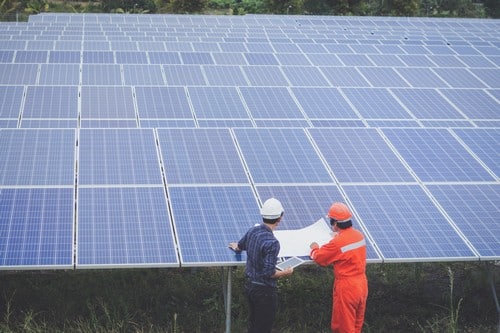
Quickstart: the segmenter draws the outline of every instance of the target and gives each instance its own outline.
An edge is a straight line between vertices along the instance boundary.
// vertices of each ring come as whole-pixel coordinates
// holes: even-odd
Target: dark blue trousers
[[[255,284],[248,282],[246,288],[246,293],[249,304],[249,326],[248,333],[270,333],[274,322],[277,308],[277,288]]]

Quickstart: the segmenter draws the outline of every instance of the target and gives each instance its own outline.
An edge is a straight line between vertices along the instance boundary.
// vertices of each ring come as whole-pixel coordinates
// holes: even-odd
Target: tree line
[[[86,12],[103,13],[159,13],[221,14],[232,15],[257,14],[308,15],[344,15],[367,16],[417,16],[440,17],[500,18],[500,0],[0,0],[0,20],[8,20],[14,16],[35,14],[43,12],[75,12],[82,13]]]

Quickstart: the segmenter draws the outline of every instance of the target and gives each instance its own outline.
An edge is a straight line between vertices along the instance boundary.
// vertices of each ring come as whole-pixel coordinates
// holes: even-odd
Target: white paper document
[[[275,230],[274,233],[275,237],[280,241],[280,251],[278,257],[307,256],[310,254],[310,244],[314,242],[318,243],[320,246],[329,242],[334,234],[333,232],[323,218],[321,218],[313,224],[304,228],[296,230]]]

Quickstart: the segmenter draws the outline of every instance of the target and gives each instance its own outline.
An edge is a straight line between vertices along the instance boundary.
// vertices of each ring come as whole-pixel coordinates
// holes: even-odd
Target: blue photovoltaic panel
[[[455,184],[453,185],[428,185],[429,190],[460,230],[471,243],[482,259],[489,259],[494,260],[500,256],[500,225],[498,222],[498,216],[500,216],[500,186],[497,184],[482,184],[460,185]]]
[[[248,183],[248,179],[241,161],[238,154],[234,141],[228,129],[158,129],[158,137],[162,154],[162,158],[168,184],[206,184],[210,183],[214,184],[231,183]]]
[[[23,113],[23,118],[71,118],[76,119],[78,114],[78,86],[29,86],[26,93],[26,98]]]
[[[135,89],[139,118],[154,118],[158,119],[193,118],[188,99],[184,88],[178,87],[136,87]]]
[[[245,66],[242,67],[245,74],[249,81],[251,86],[287,86],[289,85],[287,80],[282,73],[278,66]]]
[[[107,185],[139,184],[163,185],[154,134],[151,129],[81,129],[79,140],[79,185]]]
[[[391,94],[388,90],[380,88],[367,89],[351,88],[342,88],[342,90],[345,95],[364,118],[371,119],[408,119],[412,117],[395,98]]]
[[[81,114],[82,118],[109,119],[119,119],[134,118],[136,117],[134,107],[131,86],[121,87],[93,86],[83,86],[81,94]]]
[[[271,88],[257,87],[241,87],[240,90],[252,116],[255,118],[262,118],[271,119],[275,118],[294,119],[304,119],[303,115],[286,88],[281,88],[275,87]]]
[[[370,58],[363,54],[336,54],[345,66],[373,66],[373,64],[370,60]]]
[[[500,103],[491,98],[485,91],[476,89],[464,89],[456,90],[450,89],[440,90],[440,92],[444,95],[466,115],[471,119],[498,119],[499,117]]]
[[[333,202],[337,201],[344,202],[344,200],[336,186],[257,186],[257,190],[261,203],[272,197],[279,199],[282,204],[285,212],[282,221],[279,226],[279,230],[291,230],[304,228],[314,223],[327,215],[327,211]],[[380,258],[369,239],[367,239],[367,261],[380,261]],[[353,218],[353,226],[361,230],[355,217]]]
[[[20,189],[0,188],[0,269],[52,269],[56,268],[71,269],[73,265],[74,187],[66,188],[26,188]]]
[[[122,82],[120,66],[107,64],[108,65],[94,64],[86,64],[82,66],[82,84],[91,86],[98,85],[112,85],[121,86]]]
[[[354,68],[348,67],[320,67],[321,70],[333,86],[337,87],[369,87],[370,83]]]
[[[113,64],[115,63],[114,56],[113,52],[91,51],[87,50],[89,49],[84,48],[83,55],[83,63],[86,64]]]
[[[465,117],[457,111],[446,99],[442,97],[437,90],[431,89],[392,89],[392,91],[396,96],[408,109],[416,118],[421,119],[462,119]]]
[[[188,90],[195,115],[198,119],[213,118],[233,119],[249,118],[249,115],[235,87],[189,87]]]
[[[234,129],[238,143],[243,154],[244,160],[250,171],[250,175],[255,183],[332,183],[333,181],[305,133],[302,129],[239,129]]]
[[[281,65],[286,66],[307,66],[311,65],[311,64],[305,55],[300,53],[278,53],[275,55]]]
[[[488,88],[469,71],[463,68],[434,68],[433,70],[445,81],[446,81],[451,88]]]
[[[42,64],[41,67],[39,80],[38,85],[69,85],[75,86],[79,85],[80,77],[80,69],[78,64]]]
[[[499,155],[500,131],[498,128],[486,129],[476,129],[454,129],[454,131],[466,144],[471,149],[474,154],[480,158],[483,163],[495,174],[497,178],[500,177],[500,160]]]
[[[447,130],[441,129],[383,129],[383,132],[415,173],[423,182],[456,181],[468,182],[475,181],[490,181],[494,180],[493,178],[455,138]]]
[[[27,118],[23,118],[20,124],[20,128],[33,128],[48,129],[46,128],[55,129],[61,129],[76,128],[78,124],[78,120],[76,117],[72,119],[59,119],[55,118],[47,119]]]
[[[346,118],[357,119],[358,117],[345,99],[336,88],[292,88],[292,91],[302,108],[309,118],[319,119],[320,118],[332,119],[333,118],[337,119],[339,118],[344,119]]]
[[[214,63],[212,58],[211,57],[210,53],[200,52],[181,52],[180,54],[183,64],[187,65],[202,64],[212,64]],[[167,44],[167,48],[168,48],[170,44]]]
[[[182,86],[197,85],[206,85],[205,79],[201,70],[201,66],[193,65],[181,65],[183,66],[175,65],[163,65],[164,70],[166,77],[167,84],[173,86],[178,85]]]
[[[55,63],[59,64],[68,63],[79,64],[81,61],[80,56],[81,58],[81,54],[80,51],[51,51],[49,54],[49,63]]]
[[[308,129],[322,154],[339,182],[414,182],[415,180],[380,135],[375,129],[333,129],[321,128],[323,129]]]
[[[498,68],[500,65],[500,57],[497,56],[500,55],[497,50],[497,55],[496,60],[497,68],[478,68],[470,69],[470,71],[482,81],[486,83],[489,87],[493,88],[498,89],[500,88],[500,69]],[[493,67],[495,66],[491,66],[489,67]]]
[[[376,67],[358,67],[358,69],[365,78],[375,87],[408,87],[408,83],[402,78],[397,73],[394,68]]]
[[[41,129],[37,130],[11,129],[0,130],[0,181],[0,185],[73,185],[75,176],[75,135],[74,130],[70,129],[66,130],[59,130]]]
[[[247,65],[246,59],[244,57],[242,53],[239,53],[234,52],[230,53],[213,53],[212,56],[214,60],[217,65]]]
[[[147,53],[145,52],[132,52],[126,51],[128,52],[115,52],[116,63],[119,64],[146,64],[147,62]]]
[[[16,52],[16,55],[14,61],[16,63],[46,63],[48,58],[48,52],[46,51],[24,51],[20,50]]]
[[[429,68],[403,68],[397,68],[396,70],[412,87],[433,88],[445,88],[449,86]]]
[[[251,226],[262,222],[257,201],[250,186],[213,187],[170,187],[169,196],[172,207],[172,214],[179,246],[181,264],[199,266],[228,264],[244,264],[246,259],[245,253],[236,254],[227,247],[230,242],[237,242]]]
[[[17,118],[19,117],[22,98],[23,96],[23,86],[0,86],[0,118]]]
[[[132,187],[130,188],[80,188],[78,194],[77,267],[95,267],[142,266],[147,267],[178,266],[178,260],[168,212],[164,187]]]
[[[249,65],[278,65],[278,61],[272,53],[244,53],[245,58],[246,58]]]
[[[164,85],[165,83],[162,74],[161,65],[123,65],[123,72],[125,84],[134,86],[145,85]]]
[[[148,52],[149,58],[151,64],[181,64],[180,56],[178,52]]]
[[[305,66],[283,66],[282,69],[289,81],[292,86],[328,86],[330,85],[323,76],[317,67]]]
[[[209,84],[215,86],[247,86],[248,83],[242,71],[239,66],[223,66],[219,65],[217,66],[204,66],[203,68],[206,74]]]
[[[0,51],[0,63],[11,63],[13,59],[14,55],[14,51]]]
[[[31,84],[35,84],[37,75],[38,68],[39,64],[6,64],[0,63],[0,84],[15,85]]]
[[[318,66],[344,66],[343,64],[340,60],[336,55],[337,54],[321,53],[317,53],[319,54],[305,52],[305,53],[312,64]]]
[[[468,246],[422,189],[416,185],[369,185],[349,186],[345,185],[343,188],[359,217],[380,251],[384,260],[406,262],[404,261],[459,260],[468,260],[477,259],[476,255]]]

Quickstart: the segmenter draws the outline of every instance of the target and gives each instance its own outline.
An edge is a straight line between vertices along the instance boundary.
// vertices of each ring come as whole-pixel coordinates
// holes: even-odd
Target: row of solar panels
[[[335,54],[329,53],[297,53],[289,52],[275,53],[259,52],[255,53],[249,52],[193,52],[171,51],[95,51],[90,50],[84,51],[43,51],[5,50],[0,52],[0,64],[47,64],[162,64],[197,65],[258,66],[293,66],[350,67],[391,67],[404,68],[422,67],[437,68],[490,68],[494,74],[498,74],[496,62],[500,57],[494,57],[475,55],[459,55],[446,53],[438,54],[409,54],[389,52],[385,54],[377,53],[356,54],[339,52]]]
[[[224,26],[235,26],[239,28],[252,27],[265,27],[270,26],[287,27],[291,26],[331,28],[336,26],[345,27],[368,27],[372,26],[402,28],[415,28],[433,30],[462,29],[487,31],[489,27],[495,26],[499,23],[494,20],[461,19],[450,19],[419,17],[383,17],[367,16],[363,17],[319,16],[303,16],[295,15],[291,16],[277,15],[254,15],[236,16],[214,15],[127,15],[105,14],[74,14],[43,13],[29,17],[29,23],[35,24],[40,23],[46,24],[57,23],[69,23],[77,26],[96,23],[101,24],[150,24],[171,25],[184,27],[197,26],[219,27]]]
[[[0,151],[3,158],[0,162],[0,268],[89,268],[104,267],[233,265],[245,262],[245,255],[237,256],[227,249],[227,243],[237,239],[259,219],[258,204],[273,195],[283,201],[286,213],[282,229],[299,229],[319,219],[333,200],[348,201],[356,212],[356,224],[365,231],[369,240],[369,261],[497,260],[500,256],[499,227],[497,220],[500,204],[498,149],[499,129],[465,129],[459,130],[433,129],[162,129],[0,130]]]
[[[180,120],[184,127],[198,126],[207,120],[236,121],[233,126],[282,126],[287,123],[302,127],[359,126],[398,126],[413,127],[418,126],[481,127],[498,125],[499,90],[469,89],[354,88],[278,87],[222,87],[218,86],[204,87],[197,86],[189,87],[138,86],[134,87],[96,86],[0,86],[0,96],[3,102],[0,111],[0,119],[12,121],[10,128],[30,126],[26,122],[36,120],[68,120],[73,122],[72,128],[78,127],[78,121],[99,120],[131,120],[129,127],[151,127],[147,122],[153,120]],[[97,67],[92,73],[96,79],[100,73],[107,73],[108,81],[113,78],[109,69]],[[125,72],[128,79],[133,72]],[[296,78],[300,77],[300,72],[296,71]],[[58,76],[64,72],[53,72]]]
[[[163,164],[168,184],[218,184],[247,183],[249,177],[256,183],[330,183],[334,180],[322,164],[316,150],[322,154],[338,181],[342,183],[361,182],[415,182],[416,178],[423,182],[496,182],[500,173],[498,154],[499,129],[411,129],[395,128],[373,129],[348,129],[236,128],[234,129],[158,129],[158,136],[155,140],[153,129],[80,129],[75,140],[75,129],[57,130],[38,130],[6,129],[0,130],[2,146],[2,172],[0,180],[0,186],[61,185],[73,185],[76,177],[79,185],[89,185],[162,184],[160,168],[154,143],[158,140],[163,150]],[[236,150],[234,140],[242,152],[243,165]],[[409,165],[414,174],[409,173],[404,164]],[[398,160],[394,151],[401,155],[402,161]],[[76,161],[78,165],[78,174],[74,172]],[[249,168],[248,174],[244,172],[244,165]]]
[[[374,29],[370,27],[355,29],[305,29],[301,27],[287,28],[277,28],[255,27],[246,29],[236,28],[189,27],[149,26],[113,25],[94,25],[82,27],[67,25],[35,25],[3,24],[0,28],[0,38],[4,40],[29,41],[74,40],[126,40],[126,36],[132,40],[153,40],[149,37],[160,40],[177,41],[188,40],[192,41],[241,42],[290,43],[349,44],[405,44],[494,46],[498,45],[498,34],[495,30],[487,32],[480,31],[474,32],[467,31],[464,36],[454,29],[440,31],[412,29]],[[30,43],[42,48],[41,43]],[[492,29],[498,28],[493,25]]]

